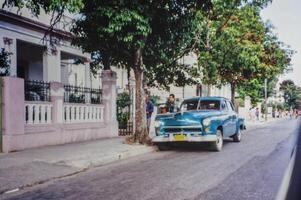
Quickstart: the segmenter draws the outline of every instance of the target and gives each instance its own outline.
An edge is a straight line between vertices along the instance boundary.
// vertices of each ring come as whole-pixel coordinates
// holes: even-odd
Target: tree
[[[284,95],[285,102],[289,108],[295,108],[299,103],[301,101],[300,96],[301,92],[300,94],[301,89],[297,86],[295,84],[292,80],[284,80],[280,85],[280,91],[283,91]]]
[[[157,79],[160,85],[171,81],[175,77],[179,68],[176,63],[178,59],[191,50],[192,42],[194,36],[195,16],[197,9],[202,6],[195,1],[185,0],[163,1],[138,1],[132,0],[103,2],[105,1],[86,0],[80,14],[81,18],[77,19],[73,32],[80,37],[74,41],[86,51],[96,55],[95,62],[108,66],[114,64],[126,66],[133,70],[136,83],[136,129],[131,139],[135,142],[146,143],[148,139],[146,124],[146,116],[143,87],[145,80],[145,73],[149,74],[154,73],[156,77],[164,72],[168,72],[171,74],[165,74],[167,78]],[[106,65],[105,61],[109,61]]]
[[[221,16],[230,16],[220,18],[216,17],[208,22],[209,23],[208,30],[201,35],[204,39],[205,43],[200,43],[199,50],[199,63],[202,67],[203,77],[203,81],[208,84],[218,85],[231,84],[231,99],[234,103],[235,92],[238,87],[241,94],[245,90],[246,93],[254,93],[260,90],[260,84],[262,84],[265,78],[273,78],[284,71],[290,65],[290,52],[282,47],[276,38],[271,36],[272,35],[268,26],[262,21],[259,13],[261,6],[254,4],[247,4],[237,7],[234,6],[229,15],[227,11]],[[273,47],[273,51],[269,50]]]
[[[246,6],[237,9],[236,13],[231,16],[228,21],[226,26],[221,29],[218,34],[215,34],[215,40],[210,43],[210,48],[200,53],[200,62],[203,67],[204,81],[211,84],[225,84],[229,83],[231,86],[231,99],[233,103],[234,101],[235,90],[239,84],[246,83],[246,79],[250,80],[257,75],[258,67],[260,64],[260,55],[262,51],[261,44],[265,29],[255,8],[250,6]],[[219,22],[213,22],[217,25],[213,25],[214,29],[216,30],[215,26],[219,26]]]
[[[10,71],[10,59],[9,57],[11,53],[7,52],[4,48],[1,48],[0,55],[0,76],[5,76],[9,75]]]
[[[67,12],[74,13],[78,11],[83,5],[82,0],[67,0],[69,1],[63,0],[5,0],[3,4],[2,3],[2,8],[9,7],[25,8],[29,9],[34,16],[38,17],[41,13],[42,9],[46,14],[51,14],[51,17],[49,29],[45,34],[45,36],[51,32],[55,26],[62,18],[64,13]]]

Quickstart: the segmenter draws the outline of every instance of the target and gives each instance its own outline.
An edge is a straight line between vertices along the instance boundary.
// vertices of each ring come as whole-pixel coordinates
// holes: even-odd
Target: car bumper
[[[153,137],[152,140],[153,143],[170,142],[213,142],[217,140],[217,139],[216,135],[212,135],[194,136],[188,135],[183,139],[180,140],[176,139],[175,139],[174,135],[170,134],[169,137],[167,137],[163,135]]]

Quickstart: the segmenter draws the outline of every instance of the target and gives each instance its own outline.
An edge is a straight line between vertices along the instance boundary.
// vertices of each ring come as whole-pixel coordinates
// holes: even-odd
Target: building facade
[[[2,134],[3,142],[2,151],[7,152],[48,145],[52,145],[118,136],[118,124],[116,118],[116,73],[112,71],[102,71],[95,75],[91,74],[89,66],[90,55],[84,53],[78,48],[71,45],[72,35],[67,31],[73,16],[64,15],[62,21],[50,31],[49,26],[51,17],[43,13],[37,18],[25,9],[6,8],[0,10],[0,47],[10,53],[10,76],[2,78]]]

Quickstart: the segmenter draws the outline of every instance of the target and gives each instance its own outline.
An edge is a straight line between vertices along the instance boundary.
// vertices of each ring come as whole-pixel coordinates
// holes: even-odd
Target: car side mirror
[[[224,105],[226,104],[222,104],[221,108],[222,106],[222,110],[224,110],[226,106]]]

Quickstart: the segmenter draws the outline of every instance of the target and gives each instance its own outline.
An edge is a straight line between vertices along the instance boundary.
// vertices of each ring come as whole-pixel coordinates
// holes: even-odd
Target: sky
[[[301,86],[301,0],[273,0],[272,4],[271,4],[261,12],[261,14],[264,20],[268,20],[272,22],[273,26],[275,27],[274,31],[278,36],[279,40],[283,42],[288,45],[290,45],[293,50],[297,51],[293,57],[292,62],[293,72],[292,72],[280,77],[280,80],[288,79],[292,79],[296,85]]]

